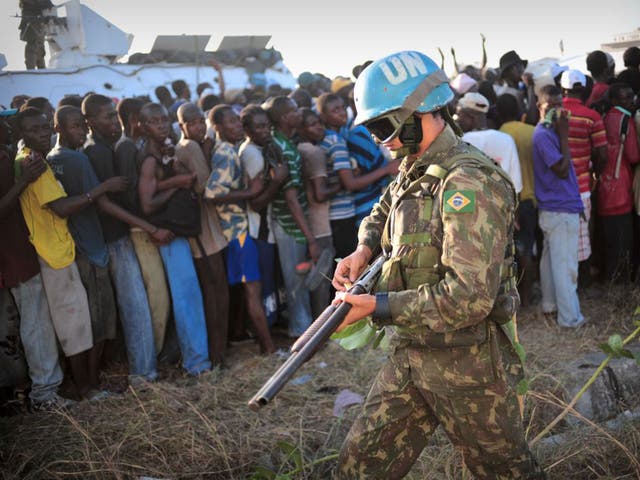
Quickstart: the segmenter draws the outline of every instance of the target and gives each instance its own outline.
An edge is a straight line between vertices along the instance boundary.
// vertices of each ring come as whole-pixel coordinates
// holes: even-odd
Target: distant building
[[[623,51],[630,47],[636,46],[640,48],[640,28],[638,28],[631,32],[623,33],[615,35],[613,42],[605,43],[601,44],[601,48],[603,51],[614,52]]]

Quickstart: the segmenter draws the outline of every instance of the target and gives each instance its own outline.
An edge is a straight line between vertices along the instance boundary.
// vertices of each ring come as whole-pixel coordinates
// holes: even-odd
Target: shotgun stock
[[[249,400],[248,405],[252,410],[256,411],[269,403],[291,378],[295,372],[315,354],[320,347],[324,344],[343,321],[351,308],[350,304],[343,302],[337,305],[329,305],[297,340],[291,348],[291,354],[275,373],[271,376],[257,393]],[[360,276],[347,292],[358,295],[371,292],[381,272],[383,263],[387,260],[385,256],[378,256]]]

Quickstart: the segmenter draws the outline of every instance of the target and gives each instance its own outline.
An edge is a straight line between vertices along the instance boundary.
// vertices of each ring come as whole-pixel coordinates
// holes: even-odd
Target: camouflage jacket
[[[512,240],[516,205],[515,191],[506,174],[491,160],[474,147],[460,140],[448,125],[422,156],[410,164],[405,157],[396,180],[392,182],[359,229],[359,242],[374,251],[382,247],[391,257],[385,264],[376,291],[387,292],[390,318],[373,320],[380,324],[392,324],[400,338],[435,347],[470,345],[482,342],[486,336],[486,319],[491,316],[502,323],[511,319],[519,303],[514,277]]]

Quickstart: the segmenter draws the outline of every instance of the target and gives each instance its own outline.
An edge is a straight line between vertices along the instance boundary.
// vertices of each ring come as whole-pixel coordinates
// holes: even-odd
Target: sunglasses
[[[393,112],[373,120],[364,124],[371,134],[377,138],[381,143],[385,143],[391,140],[398,135],[404,123],[399,120],[395,112]]]

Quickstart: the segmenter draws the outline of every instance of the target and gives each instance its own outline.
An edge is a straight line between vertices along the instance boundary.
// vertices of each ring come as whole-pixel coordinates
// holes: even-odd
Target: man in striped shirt
[[[318,98],[318,109],[326,128],[324,137],[320,144],[327,154],[328,162],[327,172],[329,184],[333,185],[337,183],[341,184],[342,190],[330,200],[330,219],[336,257],[343,258],[351,253],[355,249],[357,242],[357,206],[366,202],[358,193],[363,192],[365,198],[371,201],[371,206],[381,193],[370,195],[369,187],[375,188],[374,184],[389,175],[397,172],[398,161],[384,164],[383,159],[379,160],[378,164],[370,165],[360,165],[355,157],[351,152],[348,139],[355,140],[347,129],[347,110],[344,100],[335,93],[325,93]],[[375,146],[367,130],[361,126],[371,143]],[[367,215],[368,210],[361,218]]]
[[[294,338],[300,336],[312,322],[309,292],[301,287],[300,277],[296,272],[296,265],[307,259],[307,248],[312,261],[316,262],[320,254],[320,248],[306,219],[307,200],[301,173],[301,156],[291,139],[301,125],[302,117],[294,101],[286,96],[277,96],[270,100],[266,110],[273,127],[273,136],[275,144],[281,149],[289,170],[289,176],[272,201],[273,230],[278,249],[281,269],[288,296],[287,301],[287,309],[289,317],[288,336]]]
[[[591,213],[591,191],[593,187],[593,174],[601,171],[607,161],[607,140],[603,122],[599,114],[595,111],[585,106],[581,100],[586,84],[586,76],[578,70],[568,70],[562,73],[561,86],[563,90],[563,107],[571,113],[569,120],[569,146],[573,164],[578,180],[579,191],[584,205],[584,214],[580,220],[578,261],[580,266],[579,271],[580,284],[584,286],[589,283],[589,259],[592,251],[589,233],[589,224]]]
[[[346,105],[341,97],[334,93],[327,92],[321,95],[317,102],[318,110],[325,127],[325,136],[319,145],[326,152],[328,161],[327,171],[329,185],[341,184],[343,189],[330,199],[330,206],[329,215],[336,257],[343,258],[350,254],[355,248],[357,243],[355,213],[355,200],[354,195],[342,179],[345,173],[352,175],[353,167],[350,160],[346,140],[343,134],[348,120]]]

